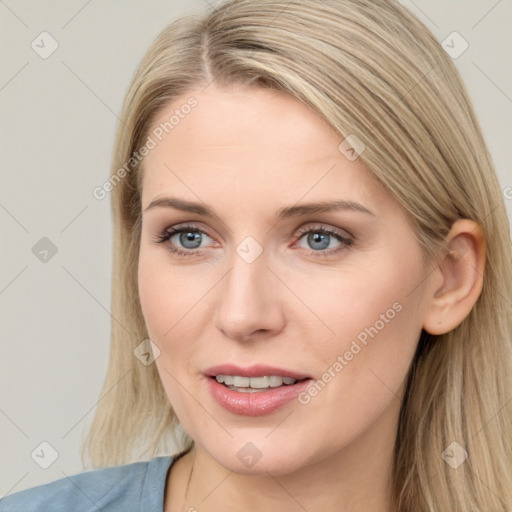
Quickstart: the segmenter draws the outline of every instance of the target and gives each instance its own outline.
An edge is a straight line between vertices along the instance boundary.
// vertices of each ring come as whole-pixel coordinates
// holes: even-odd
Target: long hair
[[[133,353],[148,336],[138,297],[137,271],[141,224],[141,177],[144,161],[139,150],[149,146],[156,117],[177,97],[210,85],[242,84],[282,91],[309,106],[339,134],[341,141],[353,134],[367,146],[359,158],[404,208],[426,261],[432,261],[456,219],[471,219],[482,226],[487,244],[483,290],[467,318],[451,332],[435,336],[422,331],[408,377],[405,396],[401,407],[392,470],[394,492],[401,512],[477,511],[494,512],[512,510],[512,261],[509,223],[502,194],[472,103],[452,60],[432,34],[415,16],[395,0],[230,0],[205,13],[189,15],[170,24],[158,35],[141,61],[125,97],[115,141],[109,181],[97,192],[111,197],[114,228],[110,358],[102,395],[83,446],[95,467],[125,463],[187,449],[193,441],[181,427],[163,389],[155,364],[144,365]],[[445,449],[467,453],[467,459],[456,468],[445,460]]]

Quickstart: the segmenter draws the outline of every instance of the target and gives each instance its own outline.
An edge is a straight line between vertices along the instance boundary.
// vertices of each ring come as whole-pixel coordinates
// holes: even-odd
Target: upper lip
[[[307,379],[312,377],[306,374],[274,366],[270,366],[261,364],[257,364],[246,367],[242,367],[232,364],[224,364],[211,367],[204,372],[206,376],[214,377],[218,375],[226,375],[248,377],[275,376],[287,377],[299,380]]]

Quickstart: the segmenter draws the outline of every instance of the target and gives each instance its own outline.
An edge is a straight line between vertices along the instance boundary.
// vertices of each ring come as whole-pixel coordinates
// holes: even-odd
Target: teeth
[[[272,387],[278,387],[282,385],[284,381],[283,378],[276,376],[270,376],[269,379],[269,386]]]
[[[260,389],[273,388],[281,386],[294,384],[298,380],[288,377],[272,376],[252,377],[248,377],[225,375],[220,374],[215,377],[217,382],[222,383],[229,387],[230,386],[237,388],[247,388]]]
[[[250,387],[258,389],[262,389],[270,387],[269,384],[269,377],[267,376],[264,376],[260,377],[256,377],[250,378],[250,380],[249,387]]]
[[[232,380],[232,385],[236,386],[237,387],[249,387],[250,385],[250,380],[252,380],[248,377],[244,377],[236,376],[232,377],[230,376],[227,378]]]

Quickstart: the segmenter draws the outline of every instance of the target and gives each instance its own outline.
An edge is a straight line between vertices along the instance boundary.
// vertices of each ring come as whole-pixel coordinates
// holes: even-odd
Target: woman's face
[[[279,92],[252,88],[215,89],[212,85],[203,92],[191,90],[161,112],[151,136],[156,144],[145,158],[142,197],[143,220],[139,265],[139,294],[149,336],[161,352],[155,361],[166,393],[183,426],[201,450],[223,466],[240,473],[279,474],[294,471],[360,445],[373,452],[394,440],[405,379],[420,335],[427,302],[427,277],[419,246],[399,205],[361,164],[356,152],[339,149],[343,139],[302,103]],[[337,209],[307,205],[339,202]],[[198,103],[192,108],[183,108],[192,95]]]

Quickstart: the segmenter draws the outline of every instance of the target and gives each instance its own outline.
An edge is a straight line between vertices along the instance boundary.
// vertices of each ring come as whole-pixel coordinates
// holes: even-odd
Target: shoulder
[[[0,512],[89,512],[101,510],[102,512],[122,510],[126,512],[149,510],[163,510],[163,498],[167,472],[173,461],[173,456],[154,457],[149,461],[102,468],[81,473],[11,494],[0,499]]]

